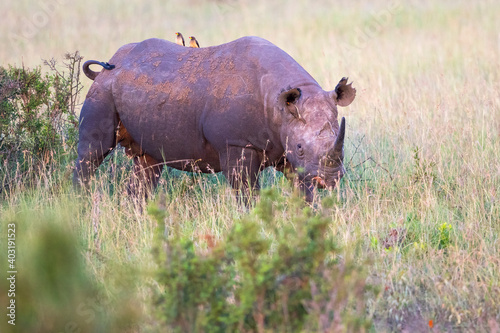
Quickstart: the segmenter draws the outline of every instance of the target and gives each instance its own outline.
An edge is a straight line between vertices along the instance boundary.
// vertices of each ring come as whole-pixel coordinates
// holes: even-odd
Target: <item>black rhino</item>
[[[257,37],[244,37],[222,45],[202,48],[188,48],[160,39],[150,39],[121,47],[107,64],[91,60],[84,64],[84,72],[94,80],[81,110],[78,155],[74,177],[75,183],[87,183],[107,154],[120,142],[134,160],[137,179],[132,187],[147,183],[150,189],[156,186],[164,164],[185,171],[218,172],[222,170],[234,189],[246,191],[250,188],[258,189],[258,175],[263,168],[270,166],[293,171],[296,175],[308,201],[313,200],[313,187],[333,187],[345,172],[343,165],[343,146],[345,131],[345,118],[339,127],[337,106],[348,106],[355,98],[356,90],[343,77],[333,91],[326,91],[290,56],[272,43]],[[106,68],[99,73],[90,70],[89,65],[98,63]]]

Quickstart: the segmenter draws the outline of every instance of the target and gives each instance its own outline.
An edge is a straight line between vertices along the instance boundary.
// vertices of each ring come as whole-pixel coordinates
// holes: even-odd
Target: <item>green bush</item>
[[[177,332],[290,331],[364,331],[370,326],[364,303],[367,291],[372,289],[366,282],[367,262],[358,264],[348,256],[343,256],[328,227],[332,220],[326,208],[315,211],[297,197],[287,199],[277,194],[275,190],[262,190],[260,201],[252,211],[237,221],[224,237],[216,243],[212,234],[199,241],[193,240],[181,234],[179,221],[174,221],[167,208],[152,204],[148,210],[158,223],[154,251],[154,256],[159,265],[157,280],[160,288],[156,292],[157,315],[165,327]]]
[[[15,178],[24,178],[37,173],[41,167],[46,167],[65,158],[69,160],[74,158],[71,153],[75,149],[78,132],[78,122],[76,111],[78,95],[82,87],[79,80],[81,57],[77,51],[73,54],[66,54],[64,65],[67,71],[60,71],[54,59],[45,63],[49,68],[48,73],[43,73],[41,67],[31,69],[23,67],[18,68],[10,66],[6,68],[0,67],[0,154],[3,158],[0,167],[0,191],[6,187]]]

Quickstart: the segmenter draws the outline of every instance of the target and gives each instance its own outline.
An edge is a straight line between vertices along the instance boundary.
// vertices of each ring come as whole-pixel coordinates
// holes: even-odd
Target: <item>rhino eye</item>
[[[297,153],[299,157],[302,157],[304,154],[304,152],[301,144],[299,144],[301,143],[297,144]]]

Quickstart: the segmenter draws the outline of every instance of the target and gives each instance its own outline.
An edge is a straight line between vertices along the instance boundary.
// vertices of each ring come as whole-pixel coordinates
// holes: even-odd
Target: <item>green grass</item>
[[[347,119],[346,158],[348,172],[338,189],[328,194],[334,202],[329,230],[346,250],[361,243],[360,258],[373,258],[368,280],[385,291],[368,302],[368,310],[374,324],[372,331],[428,331],[430,319],[436,331],[460,331],[483,332],[498,330],[500,323],[500,97],[500,39],[499,2],[434,1],[401,3],[383,24],[366,36],[365,31],[384,15],[389,6],[381,1],[356,1],[332,5],[328,1],[312,2],[216,1],[129,2],[127,6],[117,1],[92,1],[56,5],[51,18],[33,36],[0,51],[1,62],[37,66],[42,58],[60,57],[64,52],[78,49],[85,58],[107,61],[121,45],[151,37],[160,37],[173,40],[177,31],[196,36],[202,46],[223,43],[244,35],[257,35],[272,41],[290,54],[312,74],[325,89],[332,89],[342,76],[350,76],[358,93],[353,105],[338,112]],[[142,205],[128,199],[124,193],[124,184],[131,166],[117,159],[103,167],[89,196],[75,193],[63,167],[55,174],[41,174],[34,188],[19,184],[2,194],[0,210],[2,226],[15,219],[20,226],[18,238],[37,240],[37,235],[29,232],[32,228],[42,228],[49,221],[74,232],[86,272],[104,298],[115,301],[123,297],[134,305],[137,326],[132,331],[146,332],[158,330],[158,324],[151,315],[151,285],[155,285],[152,273],[156,268],[150,254],[155,224]],[[157,197],[173,212],[183,234],[196,241],[208,234],[221,238],[237,219],[249,213],[239,206],[223,178],[211,175],[191,177],[183,173],[171,172],[163,177]],[[25,0],[0,4],[11,13],[0,24],[0,44],[10,45],[9,36],[23,34],[23,27],[17,20],[30,19],[42,8]],[[264,181],[289,196],[293,190],[279,174],[269,171]],[[386,250],[383,244],[393,229],[405,230],[406,234],[401,243]],[[18,276],[28,276],[32,269],[25,266]],[[1,248],[5,250],[3,230]],[[87,90],[91,82],[84,79]]]

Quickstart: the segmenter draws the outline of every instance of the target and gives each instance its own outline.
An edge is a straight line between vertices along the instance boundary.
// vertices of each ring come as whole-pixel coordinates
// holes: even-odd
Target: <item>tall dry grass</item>
[[[202,46],[217,45],[245,35],[257,35],[272,41],[290,54],[312,74],[325,89],[332,89],[342,76],[350,76],[358,92],[353,105],[339,111],[347,120],[346,163],[349,171],[338,189],[331,194],[337,205],[332,217],[331,230],[346,247],[361,241],[364,255],[375,258],[370,280],[385,290],[369,304],[375,331],[427,331],[430,324],[436,331],[498,331],[500,323],[500,165],[500,22],[497,18],[500,6],[497,1],[397,1],[389,3],[381,1],[320,2],[210,1],[154,1],[148,2],[90,1],[75,3],[54,0],[47,22],[29,31],[43,11],[44,2],[13,1],[1,2],[0,11],[6,13],[0,25],[0,56],[2,63],[38,65],[41,61],[77,49],[87,59],[108,60],[121,45],[151,37],[173,39],[176,31],[196,36]],[[85,243],[86,264],[93,277],[112,295],[120,290],[120,282],[108,274],[112,267],[134,267],[146,275],[154,269],[149,254],[154,225],[141,205],[122,196],[123,182],[131,169],[116,157],[103,167],[90,196],[71,191],[69,178],[40,175],[41,182],[33,188],[19,186],[4,196],[0,211],[3,219],[28,206],[35,211],[49,209],[57,212],[71,207],[72,225]],[[182,230],[194,239],[208,234],[220,237],[245,210],[236,203],[223,179],[212,176],[194,177],[176,173],[164,177],[158,194],[183,223]],[[156,331],[155,320],[148,315],[151,305],[148,301],[150,278],[134,281],[134,291],[143,311],[142,331]],[[286,195],[292,190],[279,176],[271,173],[266,178]],[[395,232],[402,235],[400,244],[390,238]]]

